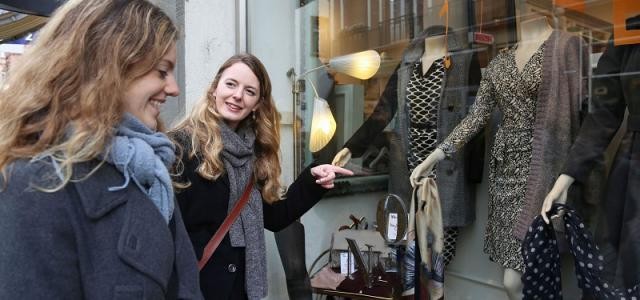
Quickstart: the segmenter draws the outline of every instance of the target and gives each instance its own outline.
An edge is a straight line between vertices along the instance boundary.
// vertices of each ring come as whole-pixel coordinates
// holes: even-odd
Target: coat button
[[[236,265],[234,264],[229,264],[227,268],[228,272],[233,273],[235,273],[237,269]]]

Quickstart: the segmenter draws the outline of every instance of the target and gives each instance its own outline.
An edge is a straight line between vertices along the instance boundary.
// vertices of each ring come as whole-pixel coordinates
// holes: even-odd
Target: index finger
[[[350,175],[348,176],[354,175],[353,171],[340,167],[332,165],[331,165],[329,170],[334,172],[335,173],[343,175]]]

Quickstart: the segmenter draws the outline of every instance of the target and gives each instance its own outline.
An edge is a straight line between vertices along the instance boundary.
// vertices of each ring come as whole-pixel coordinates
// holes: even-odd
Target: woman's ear
[[[258,110],[262,103],[262,99],[264,98],[260,98],[260,99],[252,109],[252,112],[256,112]]]

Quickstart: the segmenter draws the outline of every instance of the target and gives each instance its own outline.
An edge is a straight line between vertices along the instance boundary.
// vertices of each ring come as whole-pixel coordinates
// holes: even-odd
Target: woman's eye
[[[226,86],[231,88],[235,87],[235,84],[232,82],[226,82]]]
[[[159,73],[161,78],[164,79],[168,76],[168,72],[167,71],[159,70],[158,71]]]
[[[247,94],[251,96],[255,96],[256,95],[255,91],[249,90],[248,89]]]

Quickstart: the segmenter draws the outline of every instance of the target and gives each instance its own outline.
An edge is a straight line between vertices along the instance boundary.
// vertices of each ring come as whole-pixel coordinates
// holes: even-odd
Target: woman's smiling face
[[[123,101],[125,112],[130,113],[152,130],[156,130],[161,105],[165,103],[168,96],[178,96],[179,90],[174,71],[176,60],[176,48],[174,44],[162,58],[160,62],[149,72],[131,82],[125,91]]]
[[[213,94],[215,98],[215,106],[218,113],[229,127],[235,130],[240,123],[254,111],[256,110],[260,99],[260,87],[259,80],[250,68],[245,64],[241,62],[237,62],[223,71]]]

